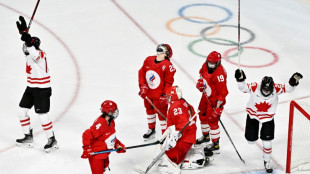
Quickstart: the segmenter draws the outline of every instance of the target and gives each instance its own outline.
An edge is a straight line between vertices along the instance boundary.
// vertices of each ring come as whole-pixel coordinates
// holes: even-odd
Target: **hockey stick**
[[[240,70],[240,0],[238,0],[238,67]]]
[[[38,0],[33,13],[31,19],[30,19],[28,27],[28,31],[29,31],[33,20],[37,9],[39,4],[40,0]]]
[[[166,122],[166,117],[161,113],[150,99],[146,96],[145,98],[150,104],[157,112],[157,114],[158,112],[161,117],[162,115],[162,117]]]
[[[152,143],[146,144],[137,145],[133,146],[126,147],[126,151],[128,149],[131,149],[143,147],[147,146],[156,145],[160,143],[160,140],[156,140],[158,141]],[[110,149],[108,150],[101,151],[95,152],[91,152],[90,155],[95,155],[100,154],[107,153],[119,150],[117,149]]]
[[[142,169],[137,167],[135,168],[134,168],[136,172],[143,174],[146,174],[154,165],[165,153],[166,149],[164,148],[160,153],[160,154],[155,157],[155,158],[149,165],[146,169],[147,170],[142,170]],[[178,135],[179,138],[181,135],[181,134],[185,128],[189,125],[198,114],[200,112],[197,112],[186,124],[179,132]]]
[[[218,119],[225,132],[234,148],[241,161],[245,164],[245,162],[239,153],[232,140],[226,129],[219,116],[217,116]],[[203,93],[207,99],[208,101],[208,102],[215,113],[215,110],[211,104],[211,103],[206,93],[205,94],[205,90],[204,89]]]

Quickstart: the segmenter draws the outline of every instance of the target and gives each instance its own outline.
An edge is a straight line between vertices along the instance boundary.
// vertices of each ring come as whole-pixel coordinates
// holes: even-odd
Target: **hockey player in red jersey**
[[[50,97],[52,93],[49,71],[47,63],[46,53],[40,49],[40,39],[32,36],[28,33],[28,29],[24,18],[20,15],[19,20],[16,22],[18,30],[21,35],[21,40],[24,41],[23,50],[26,57],[27,88],[26,89],[19,104],[19,110],[18,114],[22,129],[25,136],[24,138],[15,140],[17,145],[22,146],[33,147],[33,134],[32,129],[30,123],[30,118],[28,114],[29,110],[34,106],[35,111],[39,116],[40,121],[43,128],[46,134],[48,141],[44,148],[47,153],[58,148],[56,139],[55,139],[52,122],[49,118],[48,113],[50,109]]]
[[[147,100],[146,97],[150,99],[158,110],[166,117],[167,113],[168,104],[166,96],[165,91],[168,88],[173,85],[174,79],[174,75],[176,71],[173,65],[170,60],[173,54],[171,47],[167,44],[159,44],[156,49],[157,55],[147,57],[144,62],[142,67],[140,68],[138,76],[139,80],[139,87],[140,89],[139,94],[144,100],[144,105],[146,109],[148,128],[149,130],[142,136],[146,141],[155,138],[156,113],[160,122],[160,126],[162,133],[166,130],[166,123],[165,119],[155,110]]]
[[[126,152],[126,148],[116,137],[115,123],[114,120],[118,117],[119,111],[116,103],[110,100],[107,100],[102,103],[101,108],[102,115],[97,118],[91,127],[84,132],[82,137],[83,143],[83,153],[81,158],[88,158],[91,168],[92,174],[103,174],[106,169],[109,165],[109,154],[111,153],[106,153],[94,155],[90,155],[91,152],[104,151],[102,150],[114,149],[112,148],[119,149],[115,152],[122,153]]]
[[[248,93],[250,94],[250,98],[247,104],[247,116],[245,132],[245,137],[250,144],[254,144],[258,139],[258,135],[260,134],[260,139],[262,140],[263,147],[263,151],[264,165],[267,173],[272,173],[273,170],[270,163],[271,159],[272,147],[272,142],[271,142],[274,138],[274,129],[275,125],[274,120],[274,115],[275,115],[278,102],[278,95],[288,92],[292,92],[299,83],[299,81],[303,76],[299,73],[294,73],[290,79],[288,84],[275,84],[272,77],[265,76],[260,83],[252,82],[254,83],[245,83],[246,76],[243,70],[237,69],[235,72],[235,77],[238,83],[238,87],[241,92]],[[261,124],[261,128],[259,133],[260,124]]]
[[[208,142],[212,139],[212,144],[204,150],[209,151],[214,151],[215,153],[219,153],[219,147],[220,131],[218,122],[223,110],[226,101],[225,99],[228,94],[227,84],[227,75],[225,70],[221,63],[221,54],[213,50],[208,56],[206,62],[202,66],[199,72],[201,78],[197,82],[196,86],[199,91],[203,93],[200,102],[198,109],[200,110],[199,117],[201,123],[202,137],[196,140],[196,144]]]
[[[180,169],[179,165],[185,158],[187,153],[195,142],[196,138],[196,118],[181,132],[181,136],[179,138],[179,133],[182,128],[188,123],[191,117],[195,115],[195,112],[193,108],[186,100],[182,98],[182,93],[181,89],[177,86],[173,86],[169,88],[168,87],[167,92],[168,98],[170,105],[167,117],[167,131],[170,132],[165,141],[162,147],[166,149],[166,156],[163,157],[162,160],[158,166],[160,173],[170,173],[168,172],[176,173],[180,173]]]

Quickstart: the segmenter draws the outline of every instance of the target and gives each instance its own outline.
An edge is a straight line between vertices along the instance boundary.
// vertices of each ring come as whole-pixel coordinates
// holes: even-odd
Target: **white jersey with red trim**
[[[31,87],[46,88],[51,87],[50,82],[50,77],[47,64],[46,55],[44,51],[38,50],[33,46],[29,47],[27,47],[27,49],[29,53],[30,54],[26,56],[26,64],[27,82],[27,86]]]
[[[250,98],[247,104],[246,110],[249,115],[251,119],[255,119],[261,122],[262,123],[272,120],[276,112],[276,110],[278,102],[278,95],[283,94],[281,93],[291,92],[296,88],[288,84],[274,84],[274,89],[272,94],[266,97],[261,94],[260,88],[260,84],[259,84],[255,82],[252,83],[238,82],[238,86],[239,90],[245,93],[250,93]]]

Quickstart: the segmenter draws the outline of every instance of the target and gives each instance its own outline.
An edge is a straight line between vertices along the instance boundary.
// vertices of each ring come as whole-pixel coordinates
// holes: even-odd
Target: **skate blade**
[[[49,153],[58,149],[60,148],[56,145],[50,148],[44,149],[46,153]]]
[[[152,136],[148,137],[150,138],[144,138],[144,142],[149,142],[149,141],[154,139],[155,137],[155,135]]]
[[[32,143],[20,143],[16,142],[16,145],[20,147],[29,148],[33,148],[34,146],[34,144]]]

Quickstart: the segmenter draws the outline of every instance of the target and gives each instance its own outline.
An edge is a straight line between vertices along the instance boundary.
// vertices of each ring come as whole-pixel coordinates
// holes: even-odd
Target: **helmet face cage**
[[[272,77],[265,76],[262,80],[261,84],[261,88],[260,88],[262,95],[266,97],[272,94],[274,89],[274,82]]]
[[[167,97],[168,95],[168,100],[169,102],[177,100],[182,98],[182,90],[177,86],[171,86],[168,90]]]
[[[164,53],[166,53],[168,51],[166,46],[163,44],[159,44],[161,45],[158,45],[156,50],[157,54],[158,55]]]
[[[221,61],[221,54],[215,51],[214,51],[210,53],[207,58],[207,65],[209,69],[211,69],[215,70],[219,65]]]

